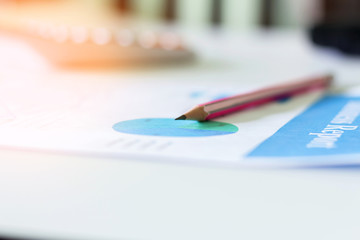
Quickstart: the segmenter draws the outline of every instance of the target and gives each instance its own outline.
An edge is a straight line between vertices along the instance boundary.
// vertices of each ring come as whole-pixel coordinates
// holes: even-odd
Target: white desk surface
[[[37,152],[3,149],[0,153],[0,235],[31,237],[35,238],[106,239],[265,239],[359,239],[360,205],[360,181],[359,168],[309,169],[234,169],[137,161],[122,159],[61,155]],[[182,74],[191,81],[192,72],[202,73],[205,78],[227,77],[231,73],[247,81],[274,81],[297,76],[301,73],[331,68],[338,76],[337,81],[343,85],[360,83],[359,60],[346,58],[327,52],[314,50],[299,34],[256,34],[251,36],[217,37],[203,42],[203,49],[197,50],[205,57],[192,65],[164,69],[143,70],[152,77],[160,77]],[[26,60],[17,59],[15,55],[1,55],[0,78],[12,76],[16,71],[29,74],[42,72],[42,67],[20,65]],[[2,51],[13,42],[4,37],[0,39]],[[236,55],[237,61],[224,61]],[[219,51],[229,52],[220,56]],[[126,74],[138,74],[127,70]],[[265,63],[259,70],[259,63]],[[118,75],[125,74],[119,70]]]

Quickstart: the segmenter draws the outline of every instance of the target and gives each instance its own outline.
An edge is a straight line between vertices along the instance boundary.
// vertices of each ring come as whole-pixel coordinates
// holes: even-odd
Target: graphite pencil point
[[[176,120],[186,120],[186,116],[185,115],[181,115],[181,116],[175,119]]]

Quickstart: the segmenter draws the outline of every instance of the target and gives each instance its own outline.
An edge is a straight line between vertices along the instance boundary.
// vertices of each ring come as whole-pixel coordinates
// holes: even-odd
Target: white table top
[[[359,168],[299,169],[236,169],[195,166],[177,163],[171,164],[120,159],[64,155],[17,150],[3,149],[0,153],[0,234],[7,235],[39,238],[146,239],[312,239],[359,239],[358,224],[360,220],[360,184]],[[223,76],[232,71],[241,74],[259,82],[264,79],[264,71],[268,76],[268,81],[294,76],[302,72],[332,68],[338,76],[338,81],[344,85],[356,83],[360,75],[359,60],[346,58],[330,53],[318,52],[307,45],[300,35],[275,34],[271,35],[256,34],[249,37],[241,35],[231,41],[220,37],[204,41],[202,53],[208,61],[201,61],[194,66],[187,66],[188,71],[203,71],[204,76],[215,75]],[[215,49],[213,44],[217,41],[229,41],[229,45],[224,46],[223,51],[234,49],[222,56],[217,56],[217,49],[210,53],[206,48]],[[2,57],[1,62],[16,71],[16,57]],[[163,71],[156,70],[150,74],[174,74],[185,69],[174,68]],[[256,66],[257,61],[265,62],[262,76]],[[238,61],[223,61],[231,55],[239,54]],[[12,74],[8,74],[3,67],[0,77],[7,77]],[[259,49],[263,52],[254,54],[253,49]],[[29,71],[30,67],[23,66],[24,71]],[[300,65],[296,67],[292,66],[296,61]],[[41,67],[35,71],[43,71]],[[6,39],[1,41],[11,43]]]

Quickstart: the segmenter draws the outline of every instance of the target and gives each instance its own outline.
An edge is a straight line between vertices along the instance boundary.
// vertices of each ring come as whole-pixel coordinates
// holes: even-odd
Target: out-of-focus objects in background
[[[350,55],[360,55],[360,0],[324,0],[323,4],[324,10],[322,19],[311,29],[310,34],[312,40],[315,44],[340,50],[343,53]]]
[[[135,16],[132,11],[134,7],[134,1],[75,1],[59,0],[45,1],[37,0],[19,1],[0,1],[1,7],[0,28],[5,32],[21,38],[28,42],[48,59],[61,66],[110,66],[122,64],[128,65],[133,64],[184,61],[191,59],[194,55],[185,44],[184,39],[177,33],[176,29],[165,26],[159,26]]]
[[[190,29],[194,32],[212,27],[226,31],[245,31],[265,28],[290,29],[306,29],[313,26],[317,23],[326,23],[325,28],[320,25],[320,29],[316,28],[313,37],[314,43],[326,45],[335,45],[345,52],[353,53],[354,48],[351,42],[357,42],[359,1],[355,0],[195,0],[45,0],[0,0],[0,28],[26,40],[53,62],[64,65],[92,65],[147,62],[170,62],[177,60],[190,60],[193,55],[186,43],[182,33],[183,29]],[[350,36],[344,40],[343,36]]]
[[[93,27],[85,25],[69,25],[29,20],[24,25],[25,29],[18,33],[32,45],[37,50],[54,63],[64,66],[110,66],[121,64],[130,65],[128,64],[182,61],[191,59],[193,55],[191,51],[187,49],[180,35],[171,30],[135,30],[130,27],[109,27],[107,26]]]

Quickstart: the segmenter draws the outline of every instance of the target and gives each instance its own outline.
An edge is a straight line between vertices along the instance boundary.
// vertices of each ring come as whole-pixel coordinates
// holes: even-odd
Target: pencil
[[[331,84],[333,77],[332,75],[325,75],[323,76],[315,77],[302,80],[289,82],[264,88],[250,92],[229,97],[224,98],[198,105],[174,120],[191,120],[204,121],[225,115],[255,107],[283,99],[313,91],[328,88]]]

